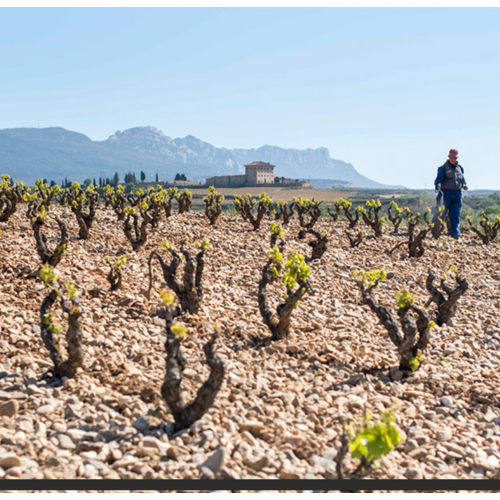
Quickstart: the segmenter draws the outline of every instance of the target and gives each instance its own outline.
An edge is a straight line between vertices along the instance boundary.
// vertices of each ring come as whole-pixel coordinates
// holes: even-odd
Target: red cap
[[[454,149],[450,149],[448,157],[451,158],[458,158],[459,154],[458,150]]]

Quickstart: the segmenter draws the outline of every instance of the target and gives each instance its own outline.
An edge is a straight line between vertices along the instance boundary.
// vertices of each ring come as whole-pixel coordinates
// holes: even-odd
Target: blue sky
[[[445,161],[449,148],[458,148],[470,187],[500,188],[500,171],[496,155],[500,142],[500,11],[496,9],[342,9],[202,9],[1,9],[0,14],[0,128],[30,126],[62,126],[101,141],[118,130],[145,125],[156,126],[172,138],[192,134],[216,146],[251,148],[266,144],[303,149],[327,146],[332,157],[352,163],[360,173],[381,182],[417,187],[432,186],[437,167]]]

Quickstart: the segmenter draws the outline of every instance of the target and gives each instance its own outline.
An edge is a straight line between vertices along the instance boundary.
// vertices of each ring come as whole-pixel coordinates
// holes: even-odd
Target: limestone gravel
[[[492,478],[498,476],[500,445],[499,375],[500,315],[498,244],[484,246],[467,233],[460,242],[448,239],[428,240],[425,256],[416,260],[386,253],[402,236],[385,235],[382,239],[366,239],[358,249],[350,249],[344,235],[344,223],[321,218],[319,228],[332,230],[330,247],[321,260],[311,263],[310,281],[313,291],[294,312],[290,339],[272,344],[263,340],[270,335],[260,318],[257,301],[257,285],[268,247],[268,218],[258,232],[253,232],[237,215],[224,213],[217,227],[210,227],[202,212],[178,213],[150,232],[148,241],[138,254],[133,252],[112,212],[100,210],[89,241],[79,241],[74,216],[66,209],[51,206],[50,213],[60,214],[68,225],[72,237],[57,272],[62,282],[75,283],[82,292],[84,365],[76,379],[57,382],[45,376],[52,365],[40,337],[39,308],[47,290],[42,282],[26,277],[39,263],[30,227],[22,208],[8,223],[2,223],[0,241],[0,476],[10,478],[275,478],[335,478],[335,459],[345,421],[361,422],[365,408],[376,414],[394,407],[404,440],[367,476],[374,478]],[[199,315],[181,319],[188,329],[182,345],[188,362],[182,386],[189,400],[208,375],[202,348],[211,331],[209,325],[219,321],[223,331],[215,349],[227,366],[227,376],[211,410],[189,430],[169,438],[172,418],[160,395],[165,370],[164,323],[159,316],[158,292],[164,285],[157,268],[152,301],[147,301],[147,257],[152,249],[158,250],[165,239],[178,247],[187,234],[192,241],[210,237],[203,280],[205,293]],[[450,326],[436,327],[421,370],[406,376],[397,369],[398,355],[373,313],[360,305],[360,298],[351,271],[384,268],[391,276],[375,293],[378,300],[394,309],[394,295],[403,287],[417,295],[422,306],[427,300],[425,280],[429,266],[443,273],[455,264],[471,283]],[[108,293],[106,256],[115,258],[125,251],[124,290]],[[311,252],[306,241],[297,240],[298,224],[295,220],[285,228],[286,251]],[[285,292],[275,285],[272,297],[274,306]],[[55,224],[48,222],[49,243],[53,243]],[[59,322],[65,323],[60,311],[54,309]]]

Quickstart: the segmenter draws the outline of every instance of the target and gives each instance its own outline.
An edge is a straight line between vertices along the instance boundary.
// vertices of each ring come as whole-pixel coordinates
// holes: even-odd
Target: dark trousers
[[[461,236],[459,227],[460,223],[460,218],[463,201],[462,200],[462,190],[449,190],[443,189],[443,198],[444,210],[442,218],[445,220],[447,215],[449,215],[450,221],[451,237],[457,238]]]

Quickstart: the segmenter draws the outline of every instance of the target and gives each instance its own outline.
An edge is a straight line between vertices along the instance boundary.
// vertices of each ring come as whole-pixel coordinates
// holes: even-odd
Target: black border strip
[[[299,480],[259,479],[215,479],[211,480],[193,479],[135,479],[131,480],[123,479],[118,480],[94,479],[57,479],[53,480],[45,479],[34,480],[0,479],[0,490],[31,490],[35,491],[50,490],[90,490],[107,491],[112,490],[123,491],[127,490],[182,491],[203,491],[226,490],[239,491],[281,490],[312,491],[337,490],[344,491],[367,490],[434,491],[476,490],[481,491],[500,491],[500,480],[494,479],[445,479],[411,480],[372,479],[348,480],[307,479]]]

